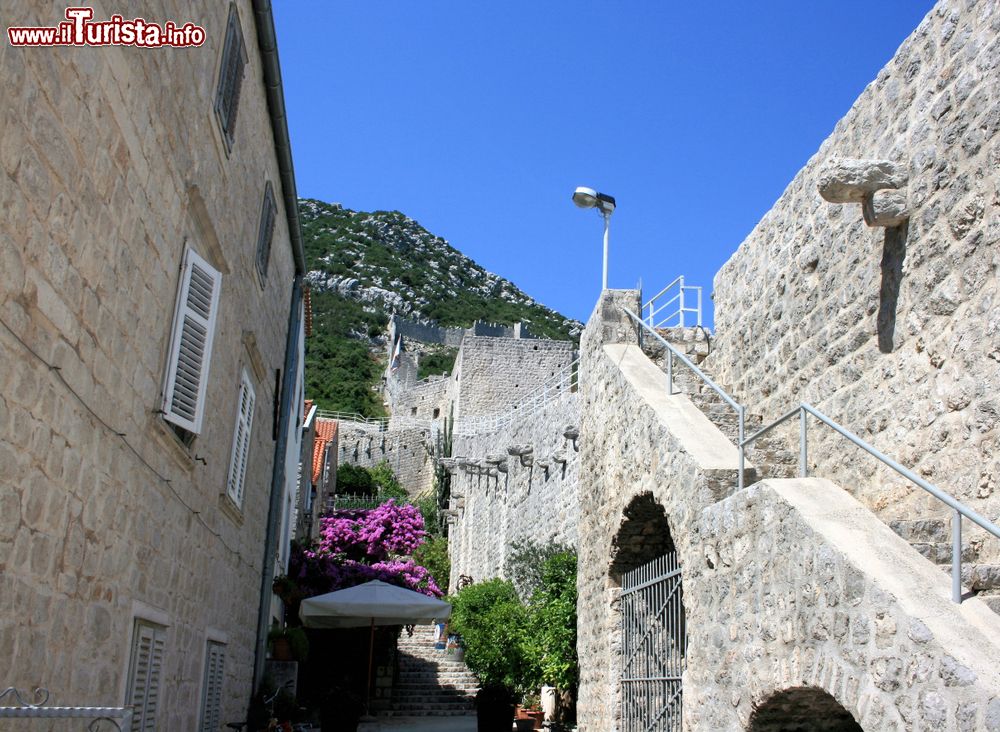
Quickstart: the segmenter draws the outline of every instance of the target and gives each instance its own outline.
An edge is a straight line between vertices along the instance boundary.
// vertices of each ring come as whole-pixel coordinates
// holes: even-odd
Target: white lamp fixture
[[[581,208],[595,208],[602,214],[604,221],[603,275],[602,280],[602,289],[607,289],[608,283],[608,249],[610,217],[616,206],[614,197],[598,192],[592,188],[584,187],[577,187],[572,197],[574,204]]]

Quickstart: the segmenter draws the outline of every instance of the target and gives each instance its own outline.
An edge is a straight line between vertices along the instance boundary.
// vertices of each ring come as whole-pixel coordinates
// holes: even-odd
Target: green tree
[[[435,536],[428,539],[414,552],[413,557],[416,562],[428,569],[439,587],[446,591],[450,581],[450,560],[448,552],[448,539],[440,536]],[[425,518],[425,526],[427,526],[426,517]]]

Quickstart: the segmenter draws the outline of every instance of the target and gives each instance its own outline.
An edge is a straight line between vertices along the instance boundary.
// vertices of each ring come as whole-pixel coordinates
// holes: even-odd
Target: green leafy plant
[[[529,538],[513,541],[510,546],[510,552],[505,563],[505,575],[511,579],[521,599],[528,603],[532,597],[543,585],[543,574],[546,563],[550,558],[560,554],[573,554],[575,562],[575,556],[573,548],[563,544],[552,542],[544,544],[536,542]]]
[[[377,494],[385,499],[392,498],[407,500],[408,495],[405,489],[401,486],[387,460],[382,460],[375,467],[368,470],[376,489]]]
[[[529,604],[529,619],[533,631],[526,641],[526,652],[539,670],[542,683],[566,690],[574,689],[578,681],[577,632],[577,556],[574,550],[564,550],[552,554],[542,563],[540,584],[533,594]]]
[[[422,355],[419,362],[418,379],[423,379],[433,375],[449,374],[453,371],[459,348],[439,345],[429,347],[428,352]]]
[[[413,555],[414,561],[428,569],[440,588],[447,590],[450,580],[450,559],[448,553],[448,538],[437,536],[429,539],[414,551]],[[425,526],[427,521],[425,516]]]
[[[525,641],[531,631],[528,610],[520,601],[512,584],[508,580],[493,579],[484,582],[472,584],[459,591],[452,601],[453,610],[450,623],[452,629],[461,635],[464,648],[466,665],[476,674],[484,688],[505,690],[509,693],[520,693],[539,688],[540,670],[526,651]]]
[[[365,468],[345,463],[339,466],[337,472],[337,493],[349,495],[373,495],[375,491],[375,482],[370,472]]]
[[[271,626],[268,635],[268,642],[271,643],[279,639],[287,639],[291,648],[291,652],[294,659],[298,661],[303,661],[308,657],[309,647],[308,639],[303,628],[299,627],[288,626],[282,627],[276,624]]]

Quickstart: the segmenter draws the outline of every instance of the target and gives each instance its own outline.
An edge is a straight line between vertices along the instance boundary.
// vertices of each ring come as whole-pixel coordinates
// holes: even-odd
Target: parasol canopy
[[[377,580],[373,580],[363,584],[303,600],[299,612],[303,625],[310,628],[342,628],[384,625],[430,624],[436,620],[445,620],[451,615],[451,607],[449,603],[423,594]]]

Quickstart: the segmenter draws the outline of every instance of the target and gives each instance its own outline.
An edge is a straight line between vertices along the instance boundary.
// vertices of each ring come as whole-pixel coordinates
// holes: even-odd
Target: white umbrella
[[[299,615],[305,627],[330,629],[371,626],[367,692],[370,696],[374,633],[375,625],[395,625],[428,624],[448,618],[452,611],[449,603],[426,595],[377,580],[373,580],[363,584],[302,600]],[[369,701],[366,697],[366,711]]]
[[[304,626],[314,628],[343,628],[373,625],[396,625],[427,624],[448,618],[451,613],[450,603],[417,592],[376,580],[363,584],[302,600],[299,614]]]

